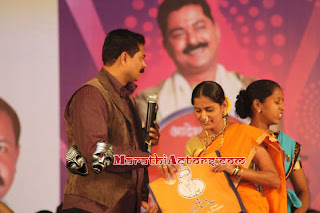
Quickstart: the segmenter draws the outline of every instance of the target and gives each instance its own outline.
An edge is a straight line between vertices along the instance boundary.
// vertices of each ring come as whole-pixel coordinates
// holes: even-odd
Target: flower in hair
[[[226,96],[225,97],[226,102],[227,100],[228,105],[227,109],[227,113],[229,113],[232,107],[232,103],[230,99]]]

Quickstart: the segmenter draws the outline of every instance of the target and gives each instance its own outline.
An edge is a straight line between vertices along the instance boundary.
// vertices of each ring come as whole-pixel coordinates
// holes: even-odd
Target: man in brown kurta
[[[84,84],[81,88],[76,91],[67,104],[65,111],[65,116],[68,138],[68,147],[75,145],[87,161],[90,168],[91,157],[95,150],[97,142],[105,142],[112,145],[114,154],[123,154],[129,157],[147,157],[151,154],[144,152],[144,143],[141,125],[141,121],[135,106],[135,102],[132,94],[136,86],[133,82],[138,80],[145,67],[144,39],[142,35],[121,29],[110,32],[105,39],[102,56],[105,64],[99,73],[97,77]],[[112,165],[98,175],[89,170],[88,176],[81,176],[67,171],[67,179],[64,194],[63,211],[69,212],[140,212],[141,202],[149,212],[157,212],[156,206],[150,207],[147,203],[148,191],[146,187],[148,180],[146,166],[141,165],[129,166],[116,166]],[[153,144],[158,144],[159,130],[158,126],[151,129],[150,137],[154,137]]]

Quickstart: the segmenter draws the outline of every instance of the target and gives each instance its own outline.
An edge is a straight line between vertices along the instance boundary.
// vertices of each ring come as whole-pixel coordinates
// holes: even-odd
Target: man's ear
[[[15,159],[18,160],[20,152],[20,146],[19,143],[16,147],[15,154]]]
[[[162,41],[163,45],[168,52],[167,39],[166,41],[163,37]]]
[[[127,60],[129,56],[130,55],[126,52],[122,52],[120,55],[120,63],[125,66],[127,65]]]
[[[167,40],[168,39],[163,39],[162,42],[165,49],[170,57],[173,58],[173,55],[169,44]]]
[[[14,166],[13,170],[14,168],[14,174],[16,172],[18,157],[19,159],[20,149],[20,145],[16,145],[15,149],[13,155],[14,153],[14,159],[13,160],[15,161]]]

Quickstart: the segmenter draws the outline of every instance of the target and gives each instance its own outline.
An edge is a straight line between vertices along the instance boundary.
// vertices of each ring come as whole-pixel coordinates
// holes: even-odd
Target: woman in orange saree
[[[241,167],[227,164],[223,165],[218,165],[213,168],[212,172],[221,172],[225,171],[232,176],[233,183],[236,186],[247,212],[286,212],[286,190],[283,165],[280,146],[263,131],[249,125],[236,123],[232,124],[227,121],[228,102],[220,85],[211,81],[205,81],[196,86],[192,94],[192,101],[195,115],[203,127],[203,131],[198,135],[190,139],[186,145],[185,154],[191,157],[204,156],[213,156],[216,150],[220,151],[222,157],[246,157],[246,163]],[[257,188],[263,188],[263,195]]]
[[[284,160],[286,177],[287,179],[289,177],[295,191],[287,190],[287,212],[290,213],[291,211],[296,213],[301,212],[306,212],[310,201],[310,193],[307,181],[300,161],[299,154],[301,145],[300,145],[287,135],[281,131],[275,133],[270,130],[270,126],[279,124],[282,118],[284,107],[283,103],[284,99],[282,90],[279,84],[270,80],[258,80],[251,83],[246,90],[241,91],[237,98],[236,109],[237,114],[242,118],[251,117],[251,125],[258,128],[264,130],[267,135],[271,138],[275,138],[279,141],[281,146],[284,151],[285,161]]]

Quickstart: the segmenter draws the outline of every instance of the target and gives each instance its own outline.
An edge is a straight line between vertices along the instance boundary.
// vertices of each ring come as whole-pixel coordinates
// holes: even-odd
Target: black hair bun
[[[246,92],[245,90],[241,90],[237,96],[236,99],[237,99],[235,104],[236,108],[236,112],[239,116],[240,118],[244,119],[248,117],[248,113],[246,107],[247,109],[246,104],[247,100],[246,96]]]

